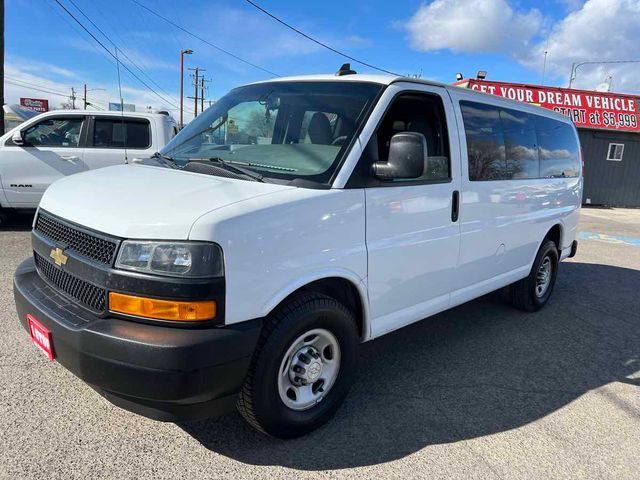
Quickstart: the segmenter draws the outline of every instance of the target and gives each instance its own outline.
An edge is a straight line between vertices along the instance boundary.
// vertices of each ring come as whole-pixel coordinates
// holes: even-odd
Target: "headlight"
[[[197,278],[210,277],[219,277],[224,275],[223,259],[222,250],[217,244],[200,242],[164,242],[125,240],[122,244],[115,264],[116,268],[162,275]]]

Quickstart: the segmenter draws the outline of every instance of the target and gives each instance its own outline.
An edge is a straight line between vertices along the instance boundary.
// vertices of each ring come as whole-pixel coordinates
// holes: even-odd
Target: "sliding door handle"
[[[458,190],[454,190],[452,194],[452,200],[451,221],[453,222],[457,222],[459,217],[460,199],[460,194]]]

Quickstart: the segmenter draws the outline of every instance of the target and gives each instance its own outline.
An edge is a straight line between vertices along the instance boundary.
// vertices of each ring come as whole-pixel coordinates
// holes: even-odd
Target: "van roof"
[[[272,79],[255,82],[252,84],[257,84],[274,82],[313,81],[352,82],[362,82],[375,83],[386,86],[390,85],[394,83],[403,82],[420,84],[440,87],[451,91],[458,92],[462,91],[466,95],[479,97],[492,103],[508,103],[519,109],[525,109],[530,108],[541,114],[545,115],[573,123],[566,115],[539,106],[521,102],[514,100],[450,84],[425,79],[386,74],[352,74],[339,76],[332,74],[319,74],[315,75],[306,75],[282,77],[277,77]]]

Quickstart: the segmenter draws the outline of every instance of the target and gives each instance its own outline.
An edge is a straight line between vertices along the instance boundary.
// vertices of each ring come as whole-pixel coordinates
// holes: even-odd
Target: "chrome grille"
[[[48,281],[55,288],[81,303],[81,304],[98,313],[103,313],[106,308],[106,290],[84,281],[55,266],[50,262],[42,257],[38,253],[34,252],[35,263],[41,277]]]
[[[40,212],[36,220],[34,230],[44,236],[64,246],[65,250],[72,250],[85,257],[107,265],[111,265],[118,245],[117,240],[111,240],[94,235],[62,222],[44,212]]]

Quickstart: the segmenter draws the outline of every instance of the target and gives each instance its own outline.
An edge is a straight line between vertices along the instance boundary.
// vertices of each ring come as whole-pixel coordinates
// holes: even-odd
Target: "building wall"
[[[600,130],[578,129],[584,155],[584,184],[583,203],[590,203],[594,205],[601,205],[627,207],[640,207],[640,133],[609,132]],[[622,161],[608,161],[607,157],[610,143],[619,143],[625,145]]]

